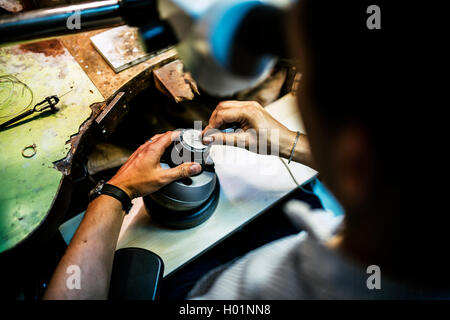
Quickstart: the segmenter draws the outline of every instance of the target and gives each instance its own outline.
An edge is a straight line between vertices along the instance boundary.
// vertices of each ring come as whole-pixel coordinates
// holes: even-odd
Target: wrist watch
[[[132,206],[131,200],[127,193],[121,189],[113,185],[105,183],[102,179],[89,193],[89,203],[96,198],[101,195],[107,195],[112,197],[118,200],[122,203],[123,210],[128,213]]]

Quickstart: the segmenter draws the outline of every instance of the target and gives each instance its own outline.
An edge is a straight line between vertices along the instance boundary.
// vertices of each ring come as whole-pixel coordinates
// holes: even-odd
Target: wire
[[[9,84],[10,86],[8,96],[4,100],[0,102],[0,110],[8,108],[11,104],[11,100],[13,97],[16,90],[16,85],[22,86],[21,97],[24,97],[25,91],[29,92],[30,96],[30,100],[28,104],[22,109],[16,112],[10,114],[4,115],[0,115],[0,118],[9,118],[21,113],[27,109],[32,105],[34,98],[33,92],[29,86],[12,75],[0,75],[0,88]]]
[[[0,106],[1,106],[7,102],[11,99],[13,90],[14,88],[14,84],[12,80],[8,78],[4,77],[6,76],[1,76],[0,79],[0,83],[3,83],[8,81],[11,85],[12,87],[10,91],[9,90],[9,95],[4,100],[0,102]]]
[[[278,157],[283,164],[287,170],[292,179],[299,189],[306,193],[311,195],[315,195],[315,193],[311,191],[307,190],[300,185],[294,176],[289,167],[281,157]]]

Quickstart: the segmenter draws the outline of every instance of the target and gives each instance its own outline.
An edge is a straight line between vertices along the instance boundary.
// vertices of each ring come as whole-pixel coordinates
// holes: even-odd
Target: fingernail
[[[204,136],[202,142],[205,144],[210,144],[214,141],[214,137],[212,136],[206,136],[205,138]]]
[[[201,165],[197,163],[192,165],[191,165],[189,170],[191,175],[193,175],[199,173],[201,170]]]

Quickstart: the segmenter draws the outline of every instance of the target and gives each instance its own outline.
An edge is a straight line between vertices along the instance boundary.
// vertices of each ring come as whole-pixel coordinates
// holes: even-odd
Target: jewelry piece
[[[288,160],[288,164],[290,163],[293,157],[294,151],[298,141],[301,133],[299,132],[301,131],[297,131],[297,135],[296,136],[295,141],[292,148],[289,159]]]
[[[23,157],[27,158],[31,158],[32,157],[37,153],[36,146],[35,144],[31,144],[33,145],[29,145],[25,147],[24,147],[21,153]],[[27,150],[32,150],[32,153],[28,153]]]

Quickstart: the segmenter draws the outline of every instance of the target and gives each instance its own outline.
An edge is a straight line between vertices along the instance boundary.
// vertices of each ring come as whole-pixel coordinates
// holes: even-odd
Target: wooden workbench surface
[[[40,117],[30,117],[0,132],[0,161],[2,165],[0,172],[0,210],[3,214],[0,218],[0,252],[10,249],[22,242],[43,225],[56,201],[65,176],[69,174],[73,155],[76,151],[79,139],[82,134],[81,127],[86,131],[86,124],[96,116],[101,108],[99,102],[112,100],[117,92],[122,91],[128,101],[153,83],[153,69],[176,58],[176,51],[171,49],[119,73],[115,73],[91,44],[90,37],[104,29],[48,40],[0,48],[0,75],[13,75],[30,87],[34,95],[32,106],[48,95],[61,95],[71,89],[71,93],[63,97],[59,105],[60,109],[57,113]],[[26,146],[36,145],[36,155],[30,158],[22,157],[21,152]],[[13,101],[10,106],[2,106],[1,110],[5,112],[23,105],[23,101]],[[9,101],[9,96],[18,96],[9,94],[4,86],[0,94],[1,101]],[[59,217],[65,214],[64,210],[54,210]],[[0,118],[1,123],[13,117]],[[58,162],[63,164],[59,167]]]
[[[242,149],[225,146],[213,146],[211,154],[215,162],[215,166],[221,187],[219,203],[212,217],[204,223],[194,228],[185,230],[175,230],[166,228],[152,221],[148,209],[144,206],[142,198],[135,199],[133,207],[125,219],[120,234],[117,248],[132,247],[138,247],[147,249],[156,253],[163,259],[165,267],[164,276],[169,275],[231,234],[242,227],[292,192],[297,186],[281,161],[288,162],[273,156],[266,156],[254,154]],[[303,131],[303,127],[296,103],[296,99],[292,95],[288,95],[265,108],[276,118],[290,129]],[[299,163],[291,162],[288,166],[298,183],[302,184],[308,181],[316,175],[316,171]],[[62,225],[60,230],[65,240],[69,242],[82,219],[83,213]]]
[[[92,36],[105,31],[109,29],[102,29],[69,36],[62,37],[61,40],[64,45],[79,64],[103,96],[107,99],[122,88],[139,75],[143,73],[148,73],[148,75],[141,77],[149,81],[152,80],[151,75],[151,71],[156,67],[176,58],[176,49],[171,49],[160,54],[132,67],[117,73],[112,69],[101,55],[93,46],[90,40]],[[131,87],[139,87],[135,82]]]
[[[288,162],[273,156],[262,156],[237,148],[225,146],[213,146],[212,155],[221,187],[219,203],[212,217],[204,223],[194,228],[185,230],[175,230],[166,228],[151,220],[148,209],[144,205],[142,198],[135,199],[133,207],[130,212],[125,218],[119,237],[117,248],[134,247],[145,248],[158,254],[164,260],[164,276],[169,275],[255,218],[292,192],[297,186],[281,161]],[[276,118],[290,129],[303,131],[303,127],[294,96],[288,95],[265,108]],[[291,162],[288,166],[298,183],[302,184],[313,178],[318,172],[299,163]],[[62,225],[60,229],[62,235],[68,244],[83,217],[83,213]]]
[[[297,186],[281,161],[288,162],[275,156],[267,156],[255,154],[243,149],[227,146],[212,146],[211,155],[215,163],[215,169],[218,176],[221,188],[218,205],[212,217],[204,223],[194,228],[185,230],[174,230],[166,228],[156,223],[150,218],[151,210],[145,207],[141,198],[136,199],[130,214],[126,217],[119,237],[118,248],[131,247],[137,247],[144,248],[156,253],[163,259],[165,267],[164,276],[169,275],[255,218],[292,192]],[[303,127],[298,110],[295,97],[288,95],[266,108],[279,121],[286,124],[290,129],[303,131]],[[302,184],[308,181],[316,175],[316,171],[299,163],[291,162],[288,166],[298,183]]]
[[[0,98],[3,103],[0,109],[1,123],[11,118],[10,114],[24,109],[31,100],[31,106],[54,94],[62,97],[58,105],[59,111],[55,113],[32,115],[0,131],[0,253],[15,246],[23,241],[41,225],[48,215],[58,193],[65,173],[56,169],[54,163],[66,157],[71,150],[71,145],[67,143],[91,114],[90,104],[104,100],[102,96],[74,59],[57,39],[43,42],[0,48],[0,75],[11,75],[27,85],[33,93],[26,102],[20,99],[23,93],[21,86],[3,83]],[[26,146],[35,145],[34,156],[24,158],[22,151]],[[73,90],[63,97],[68,90]]]

